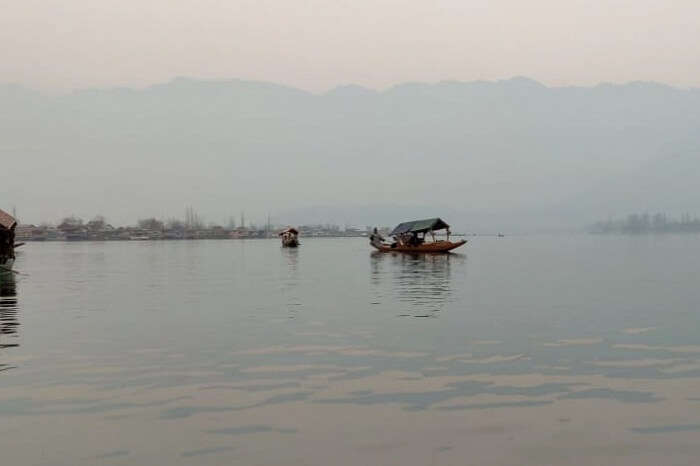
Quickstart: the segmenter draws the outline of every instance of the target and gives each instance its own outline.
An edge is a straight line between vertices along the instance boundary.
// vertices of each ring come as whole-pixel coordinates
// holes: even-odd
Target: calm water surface
[[[298,250],[282,250],[276,240],[83,243],[30,243],[23,248],[15,267],[24,274],[0,279],[0,458],[5,465],[521,465],[697,465],[700,459],[700,236],[633,237],[531,237],[475,238],[456,255],[432,256],[372,255],[364,239],[305,239]]]

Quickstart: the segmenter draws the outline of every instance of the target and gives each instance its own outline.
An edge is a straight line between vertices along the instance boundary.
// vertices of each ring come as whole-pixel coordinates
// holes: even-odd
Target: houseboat
[[[0,209],[0,273],[4,273],[11,272],[15,257],[15,231],[17,224],[16,220],[8,213]]]

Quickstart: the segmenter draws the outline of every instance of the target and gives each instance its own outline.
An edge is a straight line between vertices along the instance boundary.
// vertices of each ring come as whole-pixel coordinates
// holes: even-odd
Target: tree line
[[[620,233],[625,234],[650,233],[673,233],[700,232],[700,219],[696,216],[692,216],[688,213],[684,213],[678,218],[669,218],[666,213],[657,213],[653,214],[645,213],[637,213],[628,215],[625,219],[610,219],[603,221],[599,221],[589,227],[589,232],[600,234]]]
[[[223,228],[227,228],[231,230],[237,227],[234,217],[231,216],[227,225],[223,226],[219,225],[214,222],[205,223],[201,215],[191,207],[187,207],[185,211],[185,219],[171,218],[164,220],[153,217],[138,219],[137,224],[118,228],[137,228],[152,231],[164,231],[168,230],[179,231]],[[74,215],[62,218],[56,226],[57,230],[66,231],[85,230],[98,232],[113,229],[114,228],[103,215],[98,215],[86,222],[81,218]],[[48,223],[44,223],[40,226],[48,227]],[[254,224],[249,227],[255,228]],[[242,222],[241,226],[246,226]]]

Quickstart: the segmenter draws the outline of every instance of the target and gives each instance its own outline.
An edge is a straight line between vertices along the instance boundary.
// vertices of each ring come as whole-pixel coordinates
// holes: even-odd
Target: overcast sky
[[[0,0],[0,82],[12,82],[54,92],[78,88],[123,86],[140,87],[182,76],[205,78],[238,78],[271,81],[320,92],[341,84],[354,83],[380,89],[404,81],[499,79],[521,74],[551,85],[590,85],[605,81],[653,80],[679,86],[700,86],[700,0],[527,0],[141,0]]]

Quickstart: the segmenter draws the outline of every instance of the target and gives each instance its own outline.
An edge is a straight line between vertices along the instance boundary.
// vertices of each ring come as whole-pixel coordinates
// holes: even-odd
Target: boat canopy
[[[286,233],[291,233],[295,235],[297,235],[300,233],[294,228],[290,227],[282,231],[277,235],[280,236]]]
[[[0,227],[10,230],[15,227],[17,223],[15,219],[9,214],[1,209],[0,210]]]
[[[402,223],[395,227],[390,236],[408,233],[418,233],[436,230],[440,230],[449,228],[449,225],[440,218],[433,218],[429,219],[417,220]]]

